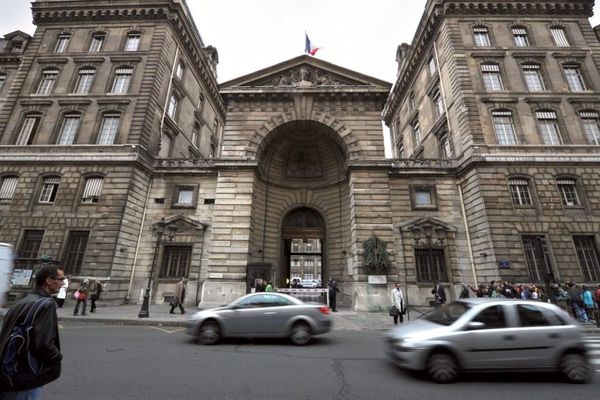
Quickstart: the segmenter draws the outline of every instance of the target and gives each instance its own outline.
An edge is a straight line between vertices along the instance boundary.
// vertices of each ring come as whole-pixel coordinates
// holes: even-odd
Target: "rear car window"
[[[520,325],[524,327],[547,326],[551,326],[552,324],[545,314],[542,308],[534,305],[524,304],[517,305],[517,310],[519,317],[520,321]]]

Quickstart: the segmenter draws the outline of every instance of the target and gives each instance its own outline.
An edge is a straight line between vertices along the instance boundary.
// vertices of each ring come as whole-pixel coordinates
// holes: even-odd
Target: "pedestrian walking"
[[[255,290],[255,292],[263,292],[264,290],[263,284],[263,280],[261,279],[256,279]]]
[[[329,305],[333,312],[337,312],[336,304],[337,302],[336,301],[337,293],[339,293],[339,289],[336,281],[332,278],[330,278],[328,283]]]
[[[90,286],[90,292],[89,294],[91,302],[90,312],[92,313],[96,312],[96,302],[100,297],[102,290],[103,292],[103,288],[102,283],[96,280],[92,280]]]
[[[594,316],[594,303],[593,296],[591,292],[586,286],[587,285],[582,285],[582,293],[581,293],[584,305],[584,307],[587,317],[588,315],[588,320]],[[591,322],[593,321],[588,321]]]
[[[60,351],[60,344],[56,310],[57,306],[50,296],[58,293],[64,280],[64,272],[62,268],[55,265],[49,265],[41,268],[35,275],[35,290],[16,302],[5,315],[0,333],[0,343],[2,366],[2,371],[0,375],[0,399],[17,400],[21,399],[36,400],[41,398],[42,386],[55,380],[60,376],[62,355]],[[11,338],[17,330],[23,329],[24,324],[29,329],[28,333],[31,340],[27,341],[28,347],[22,349],[25,353],[19,355]],[[28,356],[28,363],[20,362],[20,356]],[[39,366],[39,370],[35,371],[31,368],[32,364]],[[10,365],[10,370],[5,369]]]
[[[70,285],[70,274],[64,277],[62,284],[56,297],[56,301],[59,308],[62,308],[66,299],[68,291],[68,289]]]
[[[87,300],[89,293],[89,279],[84,279],[83,282],[75,293],[76,303],[73,314],[74,316],[78,315],[80,304],[83,304],[81,316],[86,316]]]
[[[398,325],[398,320],[403,324],[403,316],[406,312],[403,294],[400,285],[400,283],[396,283],[394,288],[392,289],[390,294],[391,300],[391,304],[390,315],[393,317],[394,325]]]
[[[435,281],[435,283],[431,293],[434,294],[434,302],[436,307],[443,305],[446,301],[447,299],[446,295],[445,290],[441,284],[440,285],[439,281]]]
[[[569,301],[574,317],[581,322],[589,322],[587,314],[584,308],[585,306],[583,299],[581,295],[581,292],[573,282],[569,282],[568,285],[569,289],[567,291]]]
[[[179,307],[181,314],[185,314],[185,310],[183,306],[186,294],[187,284],[187,279],[182,277],[176,285],[176,290],[174,298],[171,304],[171,308],[169,313],[173,314],[175,307]]]

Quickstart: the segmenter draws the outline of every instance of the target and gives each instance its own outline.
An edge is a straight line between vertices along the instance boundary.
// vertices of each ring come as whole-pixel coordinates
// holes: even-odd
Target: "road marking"
[[[187,328],[177,328],[173,330],[171,330],[159,327],[153,326],[149,326],[149,328],[155,329],[165,333],[169,333],[170,334],[179,332],[184,330]]]

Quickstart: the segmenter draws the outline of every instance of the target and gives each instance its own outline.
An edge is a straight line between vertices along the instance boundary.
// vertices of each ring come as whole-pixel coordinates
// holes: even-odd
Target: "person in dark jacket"
[[[336,298],[339,291],[337,283],[333,278],[330,278],[328,283],[329,305],[331,309],[333,312],[337,312],[337,308],[336,307],[337,303]]]
[[[176,285],[176,290],[174,298],[171,304],[171,308],[169,313],[174,314],[175,307],[179,307],[181,314],[185,314],[185,310],[183,305],[185,300],[186,295],[187,283],[187,279],[181,277],[179,282]]]
[[[102,283],[101,285],[100,281],[92,280],[90,287],[89,295],[90,295],[91,302],[90,313],[94,313],[97,307],[96,305],[96,301],[100,298],[101,293],[103,290]]]
[[[3,359],[11,332],[15,326],[24,322],[28,312],[36,302],[42,299],[49,299],[50,301],[41,301],[39,310],[33,324],[31,339],[29,346],[30,353],[38,360],[41,366],[40,372],[27,380],[14,380],[12,386],[10,380],[0,373],[0,399],[41,399],[41,387],[55,380],[60,376],[62,355],[60,351],[60,345],[55,301],[53,301],[51,295],[58,293],[65,277],[63,269],[57,266],[45,266],[35,275],[35,291],[27,295],[12,306],[5,315],[0,333],[0,359]]]
[[[437,281],[436,281],[432,290],[431,293],[434,294],[434,300],[435,306],[439,306],[444,304],[445,303],[447,299],[445,290],[443,286]]]

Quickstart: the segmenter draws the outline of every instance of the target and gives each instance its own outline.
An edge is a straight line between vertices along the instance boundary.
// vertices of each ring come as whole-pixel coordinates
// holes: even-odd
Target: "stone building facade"
[[[205,306],[222,304],[249,291],[257,278],[271,279],[281,289],[295,276],[324,284],[335,277],[341,289],[337,302],[361,311],[387,308],[391,284],[401,281],[411,304],[429,304],[433,281],[442,281],[453,298],[463,281],[472,284],[501,278],[515,282],[575,281],[593,283],[600,281],[598,254],[600,122],[598,38],[589,23],[594,1],[428,1],[414,40],[397,48],[398,78],[394,85],[309,56],[300,56],[217,86],[217,50],[204,44],[184,0],[47,0],[34,2],[32,9],[37,28],[33,38],[17,31],[0,41],[0,166],[0,241],[14,244],[20,258],[49,256],[63,263],[77,281],[90,276],[106,282],[108,303],[138,302],[148,285],[155,303],[168,300],[180,275],[189,278],[188,302]],[[382,115],[392,134],[393,159],[384,158]]]

